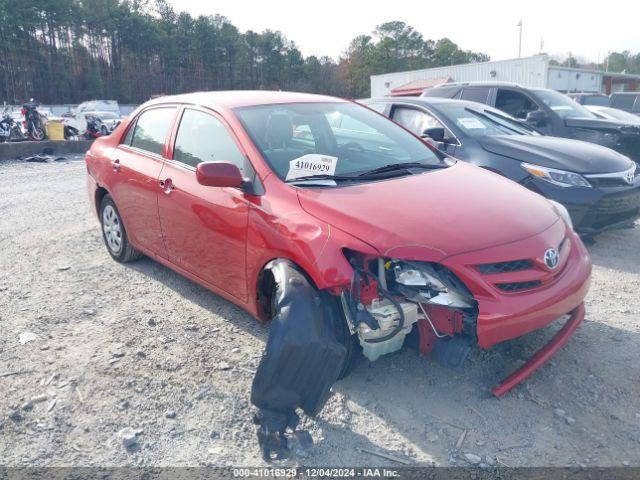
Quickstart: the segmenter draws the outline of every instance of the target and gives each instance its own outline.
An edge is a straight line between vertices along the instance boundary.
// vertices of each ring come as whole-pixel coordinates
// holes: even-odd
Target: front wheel
[[[32,140],[37,141],[41,141],[45,139],[45,133],[44,129],[35,126],[31,129],[30,134]]]
[[[100,216],[103,238],[108,251],[114,260],[125,263],[139,259],[143,255],[134,248],[130,243],[123,223],[117,208],[110,195],[105,195],[101,201],[100,210]]]

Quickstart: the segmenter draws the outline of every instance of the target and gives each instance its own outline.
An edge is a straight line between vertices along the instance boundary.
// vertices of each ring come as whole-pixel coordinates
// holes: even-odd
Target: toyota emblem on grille
[[[544,254],[544,261],[546,265],[549,269],[554,269],[558,266],[560,258],[558,251],[554,248],[549,248]]]
[[[626,182],[631,185],[634,181],[634,171],[632,170],[628,172],[627,172],[624,177]]]

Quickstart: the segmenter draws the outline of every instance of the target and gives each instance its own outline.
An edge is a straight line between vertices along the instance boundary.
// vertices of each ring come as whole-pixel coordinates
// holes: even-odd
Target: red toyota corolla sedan
[[[332,382],[348,371],[355,351],[360,350],[370,361],[401,348],[407,336],[414,339],[423,355],[460,365],[472,344],[485,348],[543,327],[563,316],[569,319],[552,341],[493,391],[499,396],[531,374],[566,342],[584,317],[583,299],[588,291],[591,261],[564,208],[500,176],[445,156],[400,126],[364,106],[330,97],[293,92],[206,92],[159,98],[142,105],[109,136],[96,140],[87,155],[89,197],[100,221],[107,250],[116,261],[127,262],[145,254],[240,306],[259,319],[273,322],[265,354],[253,384],[252,400],[266,412],[290,413],[297,406],[314,415],[322,406]]]

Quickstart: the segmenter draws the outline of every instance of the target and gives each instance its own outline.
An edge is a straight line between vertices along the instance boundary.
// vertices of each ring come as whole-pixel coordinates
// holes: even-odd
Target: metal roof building
[[[550,65],[548,56],[543,54],[530,57],[498,61],[465,64],[411,71],[391,73],[371,76],[371,97],[394,95],[395,96],[419,95],[419,85],[429,85],[451,81],[459,82],[476,81],[496,81],[517,83],[529,87],[549,88],[564,92],[591,92],[610,93],[616,91],[637,91],[640,85],[640,75],[625,74]]]

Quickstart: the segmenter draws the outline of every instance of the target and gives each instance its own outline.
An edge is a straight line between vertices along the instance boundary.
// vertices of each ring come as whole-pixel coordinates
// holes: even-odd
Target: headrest
[[[267,118],[266,129],[266,141],[268,148],[274,149],[275,148],[284,148],[293,136],[293,125],[288,114],[284,113],[273,113]]]

